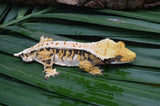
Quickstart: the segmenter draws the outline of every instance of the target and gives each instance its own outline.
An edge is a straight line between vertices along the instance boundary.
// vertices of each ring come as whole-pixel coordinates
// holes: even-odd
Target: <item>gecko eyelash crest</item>
[[[101,69],[96,65],[115,64],[119,64],[128,63],[134,61],[136,57],[136,54],[130,50],[126,48],[124,42],[120,41],[118,42],[114,42],[114,41],[107,38],[97,42],[85,43],[76,42],[72,41],[53,41],[53,39],[42,36],[40,42],[32,47],[26,49],[18,53],[15,53],[14,56],[19,57],[21,57],[23,61],[27,62],[36,61],[44,65],[45,79],[49,79],[50,76],[57,77],[55,76],[61,72],[57,72],[56,68],[52,69],[52,65],[54,64],[64,66],[68,66],[68,67],[72,66],[76,66],[80,68],[85,71],[94,75],[103,75],[102,73],[102,69]]]

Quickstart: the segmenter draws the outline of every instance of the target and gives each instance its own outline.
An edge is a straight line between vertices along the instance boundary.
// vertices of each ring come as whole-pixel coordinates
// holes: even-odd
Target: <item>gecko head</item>
[[[98,55],[102,60],[106,60],[107,64],[108,62],[110,63],[111,61],[111,64],[117,64],[126,63],[134,61],[135,57],[136,59],[136,54],[130,50],[125,47],[125,43],[121,41],[117,42],[112,41],[114,40],[107,39],[103,39],[105,40],[102,40],[96,43],[94,47],[94,49],[96,53],[96,55]]]
[[[111,50],[115,57],[114,58],[115,61],[110,63],[112,63],[112,64],[116,63],[114,64],[128,63],[134,61],[136,57],[136,54],[132,51],[128,49],[125,47],[125,43],[121,41],[118,42],[114,44],[116,45],[113,45],[114,49],[113,47],[112,50]]]
[[[26,51],[26,53],[22,51],[23,52],[15,53],[14,56],[17,57],[21,57],[23,61],[28,62],[29,62],[33,61],[35,57],[35,53],[33,52],[27,53]]]
[[[123,62],[125,63],[134,61],[136,57],[136,53],[134,53],[134,52],[130,50],[125,47],[125,43],[120,41],[117,43],[117,50],[119,51],[117,51],[120,56],[121,56],[120,61],[120,62],[124,63]]]

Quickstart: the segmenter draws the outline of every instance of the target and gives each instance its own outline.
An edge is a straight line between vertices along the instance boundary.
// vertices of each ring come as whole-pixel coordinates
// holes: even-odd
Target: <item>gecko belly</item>
[[[58,54],[55,54],[53,58],[53,64],[61,65],[62,66],[78,66],[79,64],[79,62],[78,55],[74,55],[73,58],[67,57],[65,57],[59,58]]]

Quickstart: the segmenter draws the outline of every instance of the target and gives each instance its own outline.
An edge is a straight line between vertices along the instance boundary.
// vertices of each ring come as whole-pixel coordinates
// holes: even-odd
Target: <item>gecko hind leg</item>
[[[85,61],[80,61],[79,65],[79,69],[80,68],[89,73],[95,75],[103,75],[102,72],[104,70],[99,69],[98,67],[93,65],[90,61],[84,60]]]

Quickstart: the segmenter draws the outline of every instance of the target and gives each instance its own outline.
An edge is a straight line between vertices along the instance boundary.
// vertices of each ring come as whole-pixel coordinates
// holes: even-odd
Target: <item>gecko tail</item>
[[[15,57],[19,57],[20,55],[20,53],[15,53],[14,55]]]

